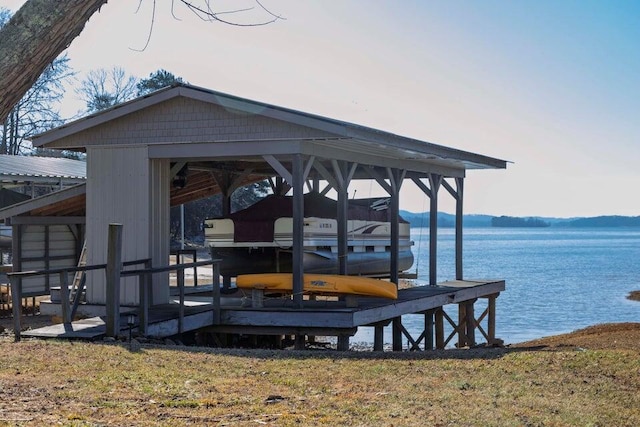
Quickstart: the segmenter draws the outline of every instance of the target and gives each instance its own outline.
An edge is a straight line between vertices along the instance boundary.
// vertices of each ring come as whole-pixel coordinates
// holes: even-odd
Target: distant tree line
[[[640,216],[631,217],[627,216],[597,216],[599,217],[581,218],[570,221],[568,224],[571,227],[640,227]]]
[[[505,216],[501,216],[499,217],[493,217],[491,220],[491,227],[515,227],[538,228],[549,227],[551,224],[538,218],[528,217],[530,218],[525,218]]]

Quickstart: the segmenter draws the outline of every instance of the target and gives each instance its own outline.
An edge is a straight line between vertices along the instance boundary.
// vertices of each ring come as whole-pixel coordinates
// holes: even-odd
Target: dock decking
[[[358,327],[367,326],[381,327],[393,321],[399,333],[404,333],[413,350],[417,348],[421,340],[425,339],[425,348],[432,347],[435,326],[436,345],[444,347],[452,337],[444,340],[442,327],[443,319],[447,319],[460,337],[459,343],[475,344],[474,331],[478,327],[488,341],[496,339],[490,323],[495,322],[495,312],[485,312],[477,320],[473,314],[473,304],[477,298],[487,298],[494,301],[498,294],[505,290],[505,282],[501,280],[465,280],[444,282],[436,286],[420,286],[399,290],[397,300],[368,297],[355,297],[355,304],[342,301],[304,300],[303,308],[295,308],[292,299],[265,297],[261,307],[244,307],[239,298],[229,298],[221,308],[219,324],[214,324],[215,317],[211,297],[189,296],[185,303],[183,321],[181,325],[178,318],[179,305],[176,300],[171,304],[155,306],[150,309],[147,336],[160,338],[205,328],[211,333],[236,333],[262,335],[281,335],[338,336],[344,340],[356,333]],[[54,325],[21,333],[26,337],[80,339],[98,339],[106,334],[105,318],[95,317],[64,324]],[[434,322],[425,321],[425,332],[417,339],[411,337],[401,323],[401,315],[427,313]],[[442,307],[451,304],[459,304],[460,315],[457,323],[444,313]],[[122,313],[122,335],[128,333],[127,313]],[[489,324],[488,333],[479,325],[487,314]],[[199,286],[199,292],[210,291],[211,286]],[[134,324],[132,332],[136,332],[137,324]]]

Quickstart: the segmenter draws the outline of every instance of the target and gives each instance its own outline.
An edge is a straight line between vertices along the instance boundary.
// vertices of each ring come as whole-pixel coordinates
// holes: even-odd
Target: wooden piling
[[[435,314],[435,325],[436,347],[438,349],[444,349],[444,315],[443,308],[441,307],[436,309]]]

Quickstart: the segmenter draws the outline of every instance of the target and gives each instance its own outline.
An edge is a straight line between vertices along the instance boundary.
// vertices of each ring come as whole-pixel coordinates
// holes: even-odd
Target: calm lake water
[[[497,300],[497,336],[508,344],[571,331],[594,324],[606,322],[640,322],[640,303],[626,299],[629,292],[640,289],[640,229],[577,229],[555,228],[531,229],[469,228],[464,230],[464,277],[468,279],[496,278],[506,280],[506,289]],[[453,229],[439,229],[438,282],[455,279],[455,237]],[[429,229],[412,229],[412,236],[415,242],[414,252],[419,280],[428,283],[429,269]],[[424,315],[403,316],[403,323],[416,338],[424,327]],[[373,340],[373,328],[361,328],[352,342]],[[486,305],[480,299],[475,307],[478,316]],[[391,329],[385,331],[385,341],[391,342]],[[448,314],[457,313],[451,305]],[[477,331],[477,341],[483,341]]]

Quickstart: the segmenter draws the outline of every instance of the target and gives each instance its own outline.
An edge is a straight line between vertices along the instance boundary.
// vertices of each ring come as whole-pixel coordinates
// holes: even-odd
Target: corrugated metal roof
[[[77,160],[62,158],[7,155],[0,155],[0,179],[4,181],[16,181],[29,180],[29,178],[50,178],[54,181],[61,179],[86,180],[86,162]]]

